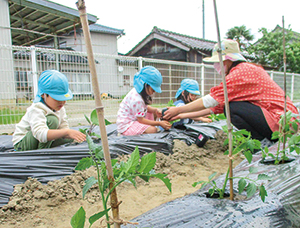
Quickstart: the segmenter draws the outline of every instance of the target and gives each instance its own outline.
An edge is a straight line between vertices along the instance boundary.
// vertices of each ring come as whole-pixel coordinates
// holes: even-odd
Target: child
[[[79,142],[85,141],[86,135],[76,130],[70,129],[66,117],[66,112],[64,106],[67,100],[73,99],[73,94],[69,88],[68,81],[65,75],[55,70],[45,70],[40,76],[38,82],[38,91],[32,105],[27,110],[25,114],[17,125],[12,139],[14,147],[16,151],[21,151],[41,149],[54,147],[75,140]]]
[[[173,104],[177,107],[183,106],[197,99],[197,95],[198,97],[200,95],[198,82],[196,80],[190,79],[183,79],[181,83],[181,87],[178,90],[175,96],[176,99],[177,97],[177,101]],[[204,117],[199,117],[199,116],[196,111],[195,113],[188,113],[180,114],[177,116],[180,121],[172,123],[175,128],[179,128],[184,124],[189,124],[195,122],[193,121],[208,122],[206,123],[212,122],[212,120],[208,118]]]
[[[141,134],[156,133],[158,130],[156,126],[160,126],[167,130],[171,128],[171,124],[167,121],[154,121],[154,113],[159,119],[161,116],[161,110],[148,105],[152,103],[152,95],[156,92],[161,93],[161,88],[162,78],[161,74],[155,67],[149,66],[145,66],[139,72],[135,74],[134,79],[134,87],[125,97],[121,103],[120,106],[117,117],[117,126],[118,132],[124,135],[136,135]]]

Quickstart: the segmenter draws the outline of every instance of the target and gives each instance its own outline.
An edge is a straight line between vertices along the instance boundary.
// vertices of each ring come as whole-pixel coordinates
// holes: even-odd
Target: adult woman
[[[237,42],[232,40],[224,40],[221,44],[223,62],[225,71],[231,120],[232,124],[239,129],[245,129],[250,132],[254,139],[262,140],[265,138],[271,140],[272,133],[279,130],[279,121],[280,117],[284,112],[284,91],[274,82],[263,68],[254,64],[248,63],[245,58],[241,55]],[[171,108],[165,113],[165,118],[176,119],[179,113],[191,112],[203,110],[200,114],[206,115],[212,112],[216,114],[224,112],[224,96],[223,83],[212,88],[209,94],[191,103],[181,107]],[[203,60],[207,62],[213,62],[216,70],[220,73],[220,68],[217,50],[218,44],[216,44],[211,57]],[[289,98],[287,98],[287,110],[292,112],[298,114],[297,108],[293,104]]]

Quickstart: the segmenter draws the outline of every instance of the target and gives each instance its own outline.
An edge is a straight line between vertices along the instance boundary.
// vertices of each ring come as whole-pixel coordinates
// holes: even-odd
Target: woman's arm
[[[194,112],[199,111],[205,109],[202,98],[200,98],[190,103],[183,106],[177,107],[171,107],[165,112],[164,117],[165,119],[169,120],[174,118],[171,118],[181,113]]]

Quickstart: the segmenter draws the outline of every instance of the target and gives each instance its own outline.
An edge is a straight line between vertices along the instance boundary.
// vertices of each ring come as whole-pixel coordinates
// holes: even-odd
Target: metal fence
[[[87,123],[83,115],[89,115],[94,108],[94,102],[89,68],[87,58],[87,53],[62,50],[49,49],[34,47],[10,46],[0,45],[0,65],[1,69],[0,74],[0,132],[12,132],[14,128],[31,104],[37,89],[38,76],[45,70],[50,69],[55,69],[60,71],[68,77],[70,88],[74,94],[74,99],[65,104],[69,120],[71,126],[86,125]],[[191,78],[198,81],[202,95],[208,94],[211,87],[217,85],[221,82],[221,78],[211,65],[152,59],[138,57],[116,56],[94,53],[97,73],[105,114],[105,118],[112,122],[115,121],[119,105],[122,99],[133,86],[133,76],[140,68],[146,65],[151,65],[157,68],[163,76],[162,91],[161,95],[156,93],[153,102],[153,106],[165,107],[170,100],[174,99],[176,92],[180,85],[182,79],[187,78]],[[300,74],[287,74],[287,95],[295,102],[300,102]],[[284,82],[282,72],[268,72],[273,79],[279,86],[283,88]]]

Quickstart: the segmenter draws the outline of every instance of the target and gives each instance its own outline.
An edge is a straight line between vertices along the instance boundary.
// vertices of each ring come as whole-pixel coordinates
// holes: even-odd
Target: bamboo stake
[[[88,58],[89,65],[92,78],[92,85],[94,93],[96,110],[99,122],[101,137],[102,144],[106,166],[108,178],[110,182],[109,188],[111,189],[113,185],[114,180],[113,176],[113,172],[110,155],[108,141],[105,124],[104,113],[104,108],[102,104],[99,87],[97,75],[93,53],[92,49],[90,33],[88,23],[86,9],[84,0],[79,0],[76,4],[79,11],[83,32],[87,50]],[[112,191],[110,199],[112,211],[114,222],[114,227],[119,228],[121,223],[118,223],[119,219],[119,211],[117,195],[116,188]]]
[[[285,146],[286,142],[285,133],[286,117],[286,105],[287,100],[286,89],[286,56],[285,39],[285,35],[284,20],[284,16],[282,16],[283,35],[283,54],[284,70],[284,101],[284,115],[283,132],[284,135],[283,140],[283,151],[285,151]]]
[[[220,65],[221,69],[221,73],[223,85],[224,94],[225,102],[225,106],[228,132],[229,146],[229,173],[230,193],[230,200],[233,200],[233,179],[230,178],[233,177],[233,171],[232,164],[233,166],[232,149],[232,133],[233,129],[231,123],[230,111],[228,97],[227,86],[225,78],[225,72],[223,64],[222,55],[219,26],[218,19],[216,3],[216,0],[214,0],[214,7],[216,24],[217,32],[218,46],[218,50],[217,50],[219,57]]]

